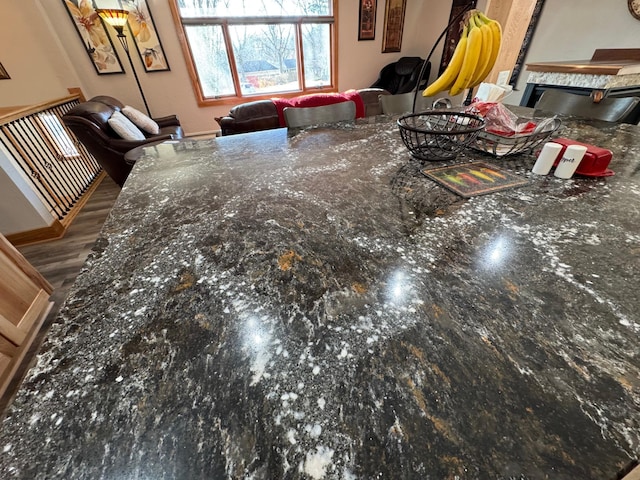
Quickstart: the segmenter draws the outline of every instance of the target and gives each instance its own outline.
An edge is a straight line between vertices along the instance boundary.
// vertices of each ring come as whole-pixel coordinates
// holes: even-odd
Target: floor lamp
[[[119,9],[96,9],[96,13],[106,22],[112,26],[117,31],[117,37],[125,51],[127,55],[130,65],[147,112],[148,116],[151,117],[151,114],[137,74],[129,52],[129,48],[126,36],[124,33],[124,28],[126,24],[129,13],[127,10]]]

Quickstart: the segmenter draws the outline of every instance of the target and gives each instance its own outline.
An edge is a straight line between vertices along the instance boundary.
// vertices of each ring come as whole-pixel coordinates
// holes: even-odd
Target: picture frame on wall
[[[382,53],[397,52],[401,51],[404,21],[406,9],[406,0],[386,0],[384,26],[384,32],[382,46]]]
[[[3,79],[9,79],[11,78],[6,70],[0,62],[0,80]]]
[[[360,0],[359,19],[358,40],[375,40],[377,0]]]
[[[461,19],[456,25],[452,25],[447,31],[444,42],[443,51],[438,71],[438,75],[442,74],[448,65],[453,55],[462,33],[464,21]],[[465,10],[476,8],[477,4],[477,0],[453,0],[449,17],[449,23]]]
[[[146,0],[125,0],[122,5],[129,11],[128,22],[128,26],[133,38],[139,55],[146,72],[170,71],[170,69],[149,8]]]
[[[124,69],[110,37],[107,33],[104,24],[89,1],[85,0],[61,0],[71,20],[98,75],[113,74],[119,74],[124,73]]]

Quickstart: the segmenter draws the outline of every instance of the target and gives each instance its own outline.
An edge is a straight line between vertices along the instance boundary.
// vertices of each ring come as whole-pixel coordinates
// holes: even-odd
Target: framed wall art
[[[0,64],[0,80],[3,79],[10,79],[10,77],[8,73],[1,63]]]
[[[107,33],[101,19],[95,11],[89,0],[62,0],[62,1],[91,60],[94,66],[96,71],[99,75],[124,73],[123,67],[115,50],[111,39]]]
[[[129,12],[128,21],[128,25],[131,32],[138,52],[146,72],[166,71],[170,70],[170,68],[163,49],[150,11],[146,0],[124,0],[123,5]]]
[[[377,0],[360,0],[359,19],[358,40],[375,40],[376,14]]]
[[[395,52],[400,52],[402,40],[404,19],[406,8],[406,0],[386,0],[384,27],[384,32],[382,46],[382,53]]]

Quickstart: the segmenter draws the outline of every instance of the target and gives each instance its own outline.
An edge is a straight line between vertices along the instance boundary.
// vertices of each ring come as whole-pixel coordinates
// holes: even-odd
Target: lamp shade
[[[122,31],[127,22],[127,18],[129,13],[127,10],[117,9],[96,9],[96,13],[105,21],[114,27],[117,31]]]

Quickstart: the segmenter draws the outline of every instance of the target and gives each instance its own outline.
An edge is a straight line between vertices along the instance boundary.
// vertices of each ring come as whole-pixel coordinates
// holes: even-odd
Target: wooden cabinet
[[[49,284],[5,237],[0,234],[0,396],[4,393],[42,324],[53,303],[49,299],[53,288]]]

